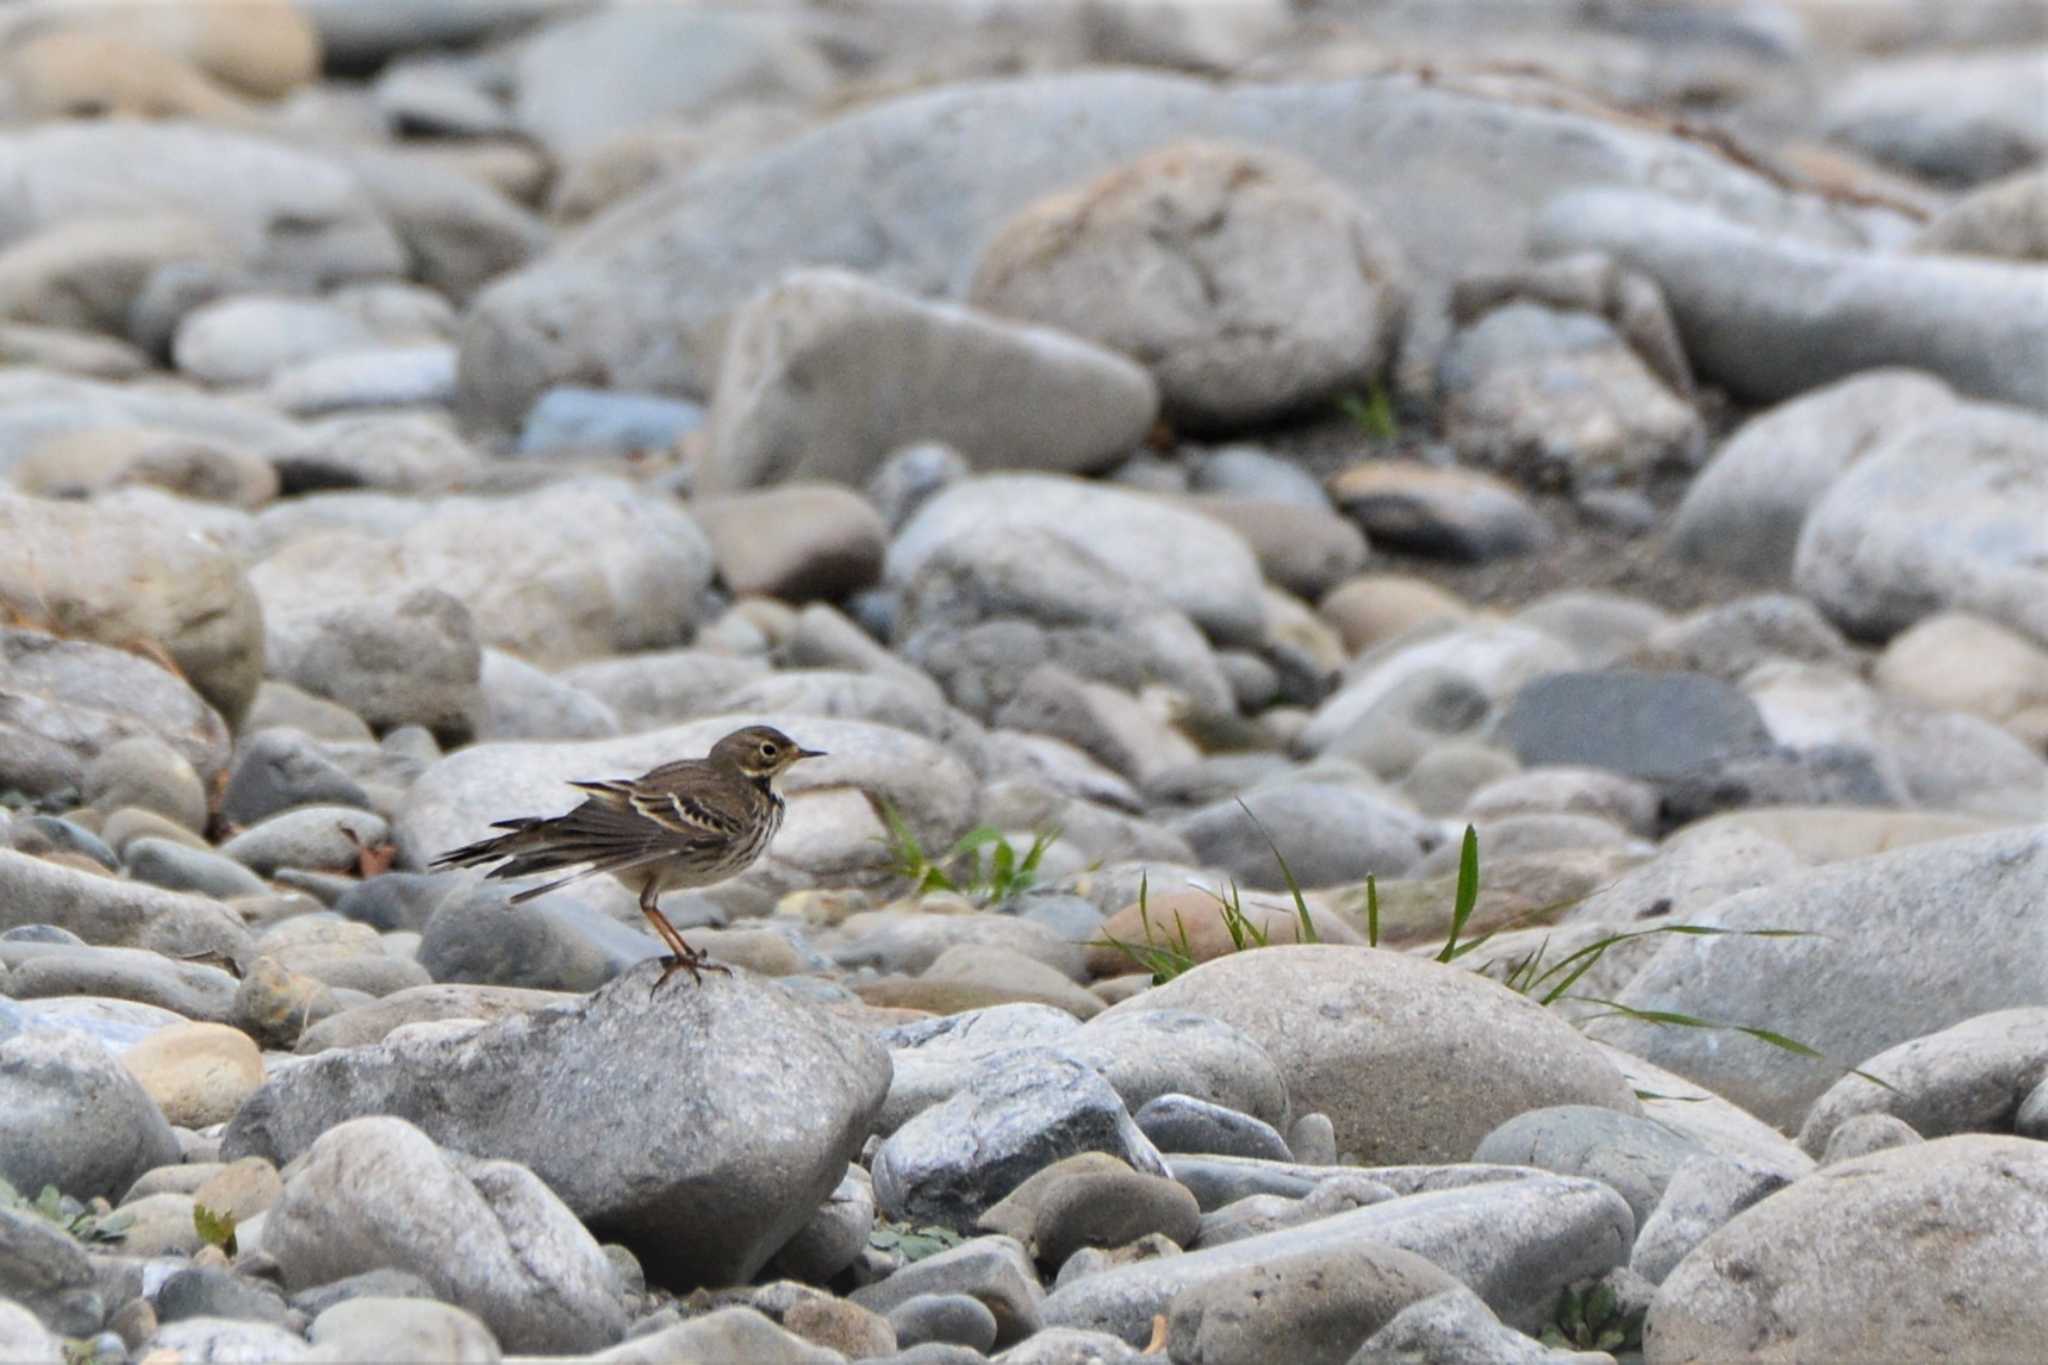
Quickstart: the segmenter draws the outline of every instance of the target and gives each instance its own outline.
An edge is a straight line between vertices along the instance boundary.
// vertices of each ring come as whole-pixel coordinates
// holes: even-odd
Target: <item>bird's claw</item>
[[[670,978],[680,971],[688,971],[695,984],[702,984],[702,972],[731,975],[731,968],[712,962],[706,953],[691,952],[685,955],[671,954],[661,959],[665,969],[650,990],[650,1000]]]

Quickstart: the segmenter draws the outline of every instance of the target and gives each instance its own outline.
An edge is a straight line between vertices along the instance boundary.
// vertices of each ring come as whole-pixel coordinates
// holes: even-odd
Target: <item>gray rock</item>
[[[1574,1105],[1533,1110],[1513,1118],[1483,1138],[1471,1157],[1476,1162],[1520,1165],[1602,1181],[1624,1196],[1639,1228],[1657,1205],[1679,1165],[1707,1151],[1698,1141],[1649,1119],[1592,1106]]]
[[[1176,1296],[1285,1256],[1331,1255],[1362,1246],[1389,1246],[1420,1255],[1477,1292],[1506,1322],[1535,1326],[1548,1318],[1563,1287],[1623,1263],[1635,1231],[1625,1203],[1609,1188],[1596,1182],[1550,1176],[1530,1176],[1397,1198],[1310,1223],[1200,1251],[1110,1269],[1058,1289],[1046,1301],[1042,1315],[1047,1325],[1104,1329],[1135,1345],[1148,1340],[1154,1314],[1166,1312]]]
[[[409,345],[375,345],[323,356],[283,367],[272,375],[264,393],[269,402],[293,416],[314,416],[345,411],[447,404],[455,395],[456,351],[444,342]]]
[[[1067,1050],[1067,1044],[1079,1036],[1073,1014],[1043,1003],[1012,1003],[940,1016],[893,1028],[880,1034],[876,1040],[890,1049],[893,1079],[877,1124],[877,1131],[886,1135],[920,1112],[947,1099],[962,1089],[984,1059],[1020,1046],[1041,1045]]]
[[[726,655],[704,650],[690,649],[652,652],[579,664],[557,672],[556,678],[589,694],[612,709],[627,734],[654,729],[694,719],[714,709],[719,699],[769,674],[770,666],[762,659]]]
[[[1765,594],[1706,609],[1651,632],[1631,660],[1640,666],[1700,672],[1735,684],[1761,665],[1783,660],[1824,665],[1851,671],[1859,667],[1858,655],[1813,605],[1802,598],[1783,594]]]
[[[2016,1135],[2048,1142],[2048,1079],[2041,1084],[2036,1086],[2022,1102],[2014,1120],[2014,1131]]]
[[[1032,1174],[1062,1158],[1084,1151],[1105,1151],[1144,1173],[1166,1175],[1165,1162],[1135,1126],[1116,1091],[1091,1067],[1055,1049],[1025,1046],[993,1055],[979,1062],[958,1093],[916,1115],[884,1139],[871,1164],[878,1208],[888,1217],[938,1223],[964,1230]]]
[[[45,924],[74,932],[91,942],[145,944],[184,954],[214,950],[238,961],[249,947],[249,935],[236,914],[214,901],[84,872],[0,847],[0,928]]]
[[[623,732],[618,718],[608,705],[578,688],[501,650],[484,650],[480,682],[482,702],[481,738],[496,740],[541,739],[584,739],[613,737]]]
[[[1904,1122],[1913,1132],[1930,1139],[1959,1133],[2003,1131],[2024,1098],[2048,1076],[2048,1007],[2035,1006],[1992,1011],[1882,1051],[1859,1063],[1858,1070],[1884,1080],[1889,1090],[1857,1075],[1844,1075],[1808,1108],[1797,1138],[1802,1149],[1816,1158],[1831,1147],[1835,1130],[1855,1116],[1886,1113]]]
[[[1529,626],[1500,622],[1480,622],[1468,625],[1442,625],[1388,641],[1354,659],[1340,688],[1319,706],[1296,740],[1301,750],[1320,753],[1376,707],[1413,679],[1441,671],[1460,677],[1471,695],[1497,705],[1505,702],[1532,679],[1578,666],[1574,650],[1549,634]]]
[[[502,1358],[498,1343],[482,1319],[454,1305],[420,1300],[416,1297],[394,1298],[364,1296],[348,1299],[320,1313],[311,1324],[310,1335],[314,1348],[309,1359],[326,1362],[377,1361],[451,1362],[460,1365],[491,1365]]]
[[[1335,1173],[1317,1181],[1299,1198],[1276,1195],[1251,1195],[1204,1214],[1193,1248],[1204,1249],[1317,1220],[1398,1197],[1396,1188],[1361,1173]]]
[[[346,919],[367,924],[380,931],[421,931],[439,905],[464,886],[464,879],[446,874],[389,872],[357,881],[345,889],[333,905],[334,912]]]
[[[935,1294],[965,1294],[979,1301],[996,1321],[995,1341],[1000,1345],[1011,1344],[1040,1330],[1040,1309],[1045,1297],[1029,1257],[1014,1239],[1002,1236],[984,1236],[911,1263],[878,1282],[854,1291],[852,1301],[879,1313],[888,1314],[913,1298]]]
[[[97,1270],[76,1241],[39,1213],[15,1207],[0,1208],[0,1302],[28,1310],[43,1326],[65,1337],[87,1337],[99,1330],[110,1310]],[[16,1180],[15,1170],[5,1172],[11,1184]],[[30,1185],[31,1199],[42,1186]]]
[[[1853,1116],[1836,1127],[1816,1164],[1824,1166],[1869,1155],[1876,1152],[1914,1144],[1925,1140],[1904,1121],[1886,1113],[1866,1113]],[[2030,1136],[2015,1125],[2016,1136]]]
[[[452,743],[471,738],[483,717],[482,660],[475,623],[461,601],[433,587],[326,602],[301,601],[276,590],[277,573],[260,565],[252,577],[265,601],[268,667],[275,676],[342,705],[379,731],[405,724],[419,724]]]
[[[115,742],[96,756],[86,770],[82,795],[100,811],[109,813],[125,807],[141,807],[174,820],[189,831],[203,831],[209,814],[206,786],[189,759],[174,746],[152,737],[139,736]]]
[[[5,1142],[0,1144],[0,1178],[32,1196],[48,1184],[79,1200],[120,1196],[147,1170],[178,1161],[178,1146],[163,1115],[139,1084],[104,1047],[87,1037],[69,1033],[24,1031],[0,1039],[0,1114],[4,1114]]]
[[[846,1174],[808,1221],[775,1255],[770,1265],[780,1274],[812,1284],[825,1285],[854,1263],[867,1248],[876,1213],[872,1182],[864,1167],[850,1165]]]
[[[974,468],[966,456],[948,445],[933,441],[924,441],[902,447],[884,459],[864,487],[869,502],[876,507],[892,534],[900,529],[931,496],[972,476]]]
[[[342,706],[307,692],[289,683],[265,680],[244,722],[244,731],[252,734],[266,729],[279,728],[296,730],[314,739],[359,743],[374,742],[375,736],[361,718]]]
[[[299,1031],[295,1019],[291,1037],[284,1040],[303,1056],[337,1048],[373,1045],[404,1025],[449,1020],[478,1020],[489,1022],[512,1014],[566,1002],[568,996],[561,992],[481,985],[437,983],[407,987],[345,1009],[337,1007]],[[252,971],[250,981],[259,975]]]
[[[1254,553],[1238,534],[1207,518],[1150,495],[1048,475],[993,475],[954,485],[926,501],[892,541],[887,560],[888,581],[907,586],[944,547],[962,540],[984,546],[1005,536],[1036,530],[1077,544],[1131,581],[1150,585],[1170,605],[1182,611],[1219,643],[1255,646],[1263,640],[1265,621],[1261,574]]]
[[[221,853],[266,876],[285,868],[351,872],[358,866],[362,852],[388,842],[389,822],[372,812],[339,805],[304,805],[268,817],[223,843]]]
[[[1295,1159],[1281,1135],[1271,1125],[1249,1115],[1186,1095],[1169,1093],[1149,1100],[1136,1111],[1133,1120],[1162,1153],[1211,1153],[1290,1162]]]
[[[1646,1321],[1647,1359],[1658,1362],[1771,1352],[1813,1360],[1940,1354],[1989,1360],[2025,1358],[2048,1329],[2048,1305],[2040,1295],[2039,1228],[2048,1214],[2048,1147],[2018,1137],[1961,1135],[1891,1150],[1824,1168],[1743,1212],[1704,1241],[1663,1280]],[[1953,1311],[1958,1300],[1972,1306],[1966,1315]]]
[[[1241,798],[1209,805],[1176,822],[1172,828],[1189,842],[1202,864],[1223,867],[1244,887],[1280,891],[1286,885],[1275,848],[1301,887],[1316,888],[1363,880],[1365,876],[1397,877],[1414,865],[1436,842],[1437,832],[1422,819],[1361,786],[1304,780],[1276,783],[1249,791]]]
[[[1347,1365],[1421,1365],[1441,1361],[1483,1361],[1490,1365],[1593,1365],[1613,1359],[1604,1353],[1554,1350],[1500,1322],[1484,1299],[1461,1287],[1438,1294],[1406,1307],[1362,1345]]]
[[[1138,443],[1156,418],[1159,393],[1150,377],[1129,359],[1072,336],[922,299],[846,270],[796,269],[747,303],[733,319],[712,404],[712,451],[697,471],[701,490],[713,494],[810,478],[861,487],[889,453],[912,440],[935,438],[959,449],[980,467],[1079,471],[1101,466]],[[919,385],[877,389],[873,375],[908,372],[925,376]],[[981,396],[971,404],[957,400],[965,392]]]
[[[1654,1284],[1661,1284],[1671,1272],[1698,1244],[1749,1207],[1792,1183],[1784,1172],[1736,1157],[1702,1153],[1683,1159],[1670,1174],[1655,1210],[1638,1219],[1638,1231],[1629,1267]]]
[[[268,729],[245,736],[240,743],[221,804],[222,819],[245,828],[277,813],[305,805],[324,804],[366,808],[370,802],[361,785],[322,752],[312,739],[293,730]]]
[[[2048,406],[2048,327],[2035,303],[2039,284],[2026,267],[1968,259],[1873,252],[1758,230],[1701,207],[1639,192],[1596,190],[1568,195],[1545,206],[1532,230],[1531,248],[1541,256],[1600,251],[1657,281],[1699,378],[1752,403],[1783,400],[1862,371],[1895,365],[1925,371],[1963,393],[2035,407]]]
[[[290,1295],[288,1301],[292,1308],[315,1320],[334,1306],[357,1298],[368,1298],[385,1302],[402,1299],[435,1299],[435,1289],[424,1279],[410,1271],[393,1268],[384,1268],[343,1277]]]
[[[1062,1265],[1081,1247],[1117,1248],[1160,1236],[1177,1246],[1191,1243],[1200,1224],[1200,1212],[1192,1193],[1172,1179],[1135,1171],[1116,1157],[1092,1150],[1061,1159],[1032,1175],[977,1220],[981,1230],[1015,1237],[1042,1265]]]
[[[12,1361],[19,1361],[26,1365],[63,1365],[65,1358],[62,1342],[41,1323],[27,1308],[10,1301],[0,1300],[0,1354]]]
[[[405,151],[352,142],[339,149],[338,159],[362,180],[368,200],[389,219],[407,248],[412,262],[411,276],[460,303],[489,280],[524,264],[545,249],[550,234],[539,216],[476,175],[451,174],[435,159],[409,156]]]
[[[244,1105],[224,1137],[224,1153],[290,1160],[331,1125],[364,1112],[405,1116],[454,1149],[529,1165],[597,1232],[633,1247],[653,1277],[726,1283],[746,1278],[801,1229],[840,1180],[880,1107],[890,1076],[886,1054],[821,1011],[773,987],[722,976],[648,996],[659,969],[652,964],[624,975],[586,1000],[515,1015],[458,1036],[395,1037],[374,1048],[339,1048],[275,1076]],[[544,1109],[500,1104],[507,1085],[524,1094],[575,1097]],[[740,1088],[715,1078],[736,1074],[763,1077]],[[618,1138],[593,1149],[587,1135],[599,1129]],[[680,1053],[670,1043],[679,1035],[700,1040]]]
[[[2015,409],[1969,403],[1901,429],[1832,484],[1808,517],[1795,554],[1794,582],[1849,632],[1863,637],[1887,637],[1940,610],[1965,610],[2006,625],[2038,641],[2048,641],[2048,572],[2041,568],[2048,541],[2048,465],[2039,455],[2048,439],[2048,418]],[[2039,369],[2048,375],[2048,336],[2043,336]],[[2033,399],[2036,407],[2048,407],[2048,391]]]
[[[1027,205],[998,229],[979,253],[967,294],[978,307],[1060,329],[1143,360],[1158,383],[1165,413],[1176,427],[1237,426],[1282,417],[1364,383],[1387,366],[1407,303],[1403,252],[1362,202],[1311,164],[1271,148],[1196,140],[1165,146],[1088,183]]]
[[[227,732],[221,718],[192,688],[150,660],[118,648],[27,629],[0,627],[0,668],[6,669],[0,695],[8,714],[0,729],[0,755],[13,789],[37,796],[68,792],[75,796],[88,786],[96,756],[123,743],[144,741],[165,747],[193,773],[210,778],[226,764]]]
[[[1558,673],[1523,686],[1501,721],[1501,737],[1526,766],[1552,764],[1594,767],[1658,784],[1714,771],[1731,760],[1758,755],[1770,746],[1770,736],[1754,704],[1735,687],[1700,674],[1614,672]]]
[[[309,1360],[310,1350],[300,1333],[272,1324],[220,1318],[197,1317],[161,1326],[141,1347],[142,1354],[163,1352],[177,1359],[202,1362],[257,1361],[288,1363]]]
[[[1819,113],[1826,136],[1882,163],[1945,185],[1971,185],[2035,164],[2048,152],[2048,130],[2041,118],[2039,100],[2043,72],[2039,46],[2001,45],[1968,52],[1908,52],[1890,59],[1859,62],[1827,92]]]
[[[307,423],[300,439],[269,456],[287,495],[358,487],[398,493],[440,494],[465,481],[480,479],[484,473],[484,458],[437,416],[402,411],[339,416]]]
[[[1049,1327],[995,1357],[1003,1365],[1137,1365],[1142,1353],[1113,1334],[1063,1327]]]
[[[2018,261],[2048,261],[2048,174],[2038,170],[2015,173],[1969,192],[1935,214],[1913,241],[1914,251],[1985,256]]]
[[[571,260],[556,256],[498,282],[480,296],[463,344],[463,404],[471,417],[512,427],[546,387],[596,373],[627,389],[704,393],[717,366],[716,330],[746,298],[797,265],[848,265],[924,295],[960,291],[962,265],[1009,215],[1042,196],[1108,171],[1165,142],[1192,137],[1240,138],[1304,156],[1343,185],[1371,188],[1369,203],[1414,263],[1424,316],[1437,312],[1455,274],[1517,259],[1536,209],[1557,193],[1587,185],[1679,184],[1727,215],[1827,241],[1861,241],[1850,213],[1790,195],[1703,147],[1606,118],[1490,98],[1394,75],[1316,85],[1225,85],[1134,71],[1094,71],[962,84],[875,104],[759,153],[698,171],[640,202],[632,220]],[[912,198],[924,208],[878,240],[873,217]],[[572,314],[588,323],[570,335],[550,323]],[[772,223],[747,209],[765,201],[782,206]],[[955,134],[934,148],[928,130],[943,124]]]
[[[700,404],[647,393],[628,393],[561,384],[542,393],[525,416],[515,449],[523,456],[584,453],[598,451],[626,454],[670,449],[679,438],[701,427],[707,414]]]
[[[846,1358],[840,1353],[811,1343],[777,1326],[770,1318],[750,1307],[728,1307],[636,1337],[589,1358],[604,1365],[657,1365],[678,1360],[741,1361],[761,1365],[838,1365]]]
[[[1910,370],[1892,368],[1867,371],[1801,393],[1749,420],[1729,438],[1688,486],[1673,527],[1673,546],[1681,556],[1763,581],[1782,582],[1790,576],[1802,525],[1836,479],[1894,433],[1954,404],[1954,393],[1937,378]]]
[[[274,294],[249,293],[231,296],[200,305],[182,316],[171,342],[171,358],[179,370],[205,383],[222,386],[262,384],[279,368],[326,354],[373,345],[377,334],[357,316],[327,301]]]
[[[1300,1115],[1289,1129],[1286,1140],[1295,1160],[1305,1164],[1330,1166],[1336,1164],[1338,1157],[1333,1124],[1326,1114],[1313,1112]]]
[[[287,1309],[283,1293],[265,1283],[218,1267],[196,1266],[178,1271],[165,1280],[153,1298],[159,1322],[167,1323],[201,1317],[286,1325]]]
[[[901,1347],[906,1350],[925,1343],[947,1343],[965,1347],[984,1356],[993,1348],[997,1333],[997,1324],[993,1314],[980,1300],[967,1293],[941,1292],[918,1294],[904,1300],[889,1311],[887,1317]]]
[[[1730,929],[1797,927],[1820,938],[1673,938],[1617,998],[1634,1009],[1672,1011],[1715,1020],[1750,1021],[1785,1034],[1823,1054],[1819,1061],[1716,1031],[1669,1028],[1633,1021],[1604,1020],[1587,1026],[1590,1034],[1709,1087],[1766,1121],[1789,1126],[1846,1070],[1891,1047],[1990,1011],[2035,1006],[2044,965],[2042,941],[2011,933],[2013,918],[2048,892],[2048,833],[2037,826],[1942,840],[1826,866],[1721,901],[1693,921]]]
[[[124,851],[127,869],[136,880],[174,891],[187,891],[223,900],[237,896],[266,894],[269,888],[263,879],[235,860],[205,849],[196,849],[167,838],[146,837],[130,840]]]
[[[370,1117],[341,1124],[313,1143],[263,1223],[264,1249],[279,1263],[287,1289],[298,1290],[368,1270],[392,1266],[419,1274],[442,1296],[476,1314],[513,1349],[542,1353],[592,1350],[619,1337],[625,1325],[616,1272],[589,1233],[533,1173],[510,1161],[481,1160],[440,1149],[418,1129],[398,1118]],[[367,1188],[404,1189],[402,1202],[361,1197]]]
[[[1280,1071],[1294,1108],[1328,1113],[1344,1160],[1371,1163],[1465,1160],[1484,1134],[1518,1113],[1553,1104],[1597,1104],[1631,1115],[1640,1109],[1618,1072],[1577,1031],[1548,1011],[1490,981],[1438,964],[1360,946],[1278,945],[1215,959],[1110,1009],[1102,1020],[1165,1008],[1209,1014],[1240,1029],[1265,1049]],[[1413,1085],[1416,1066],[1426,1067],[1440,1101],[1421,1113],[1389,1107],[1378,1098]]]
[[[1168,1307],[1168,1351],[1173,1359],[1199,1361],[1206,1365],[1255,1365],[1269,1359],[1276,1343],[1286,1341],[1290,1359],[1306,1365],[1345,1365],[1364,1342],[1411,1303],[1460,1288],[1456,1281],[1421,1256],[1397,1248],[1361,1243],[1285,1253],[1199,1281],[1174,1295]]]
[[[1456,562],[1478,563],[1530,553],[1553,543],[1554,533],[1546,517],[1511,483],[1481,471],[1454,466],[1376,460],[1354,465],[1332,477],[1329,495],[1375,544]]]
[[[188,1019],[225,1023],[231,1016],[237,987],[232,973],[204,963],[175,960],[159,952],[133,948],[56,946],[40,948],[37,952],[14,963],[7,989],[17,999],[28,1000],[54,996],[88,995],[135,1001],[174,1011]]]

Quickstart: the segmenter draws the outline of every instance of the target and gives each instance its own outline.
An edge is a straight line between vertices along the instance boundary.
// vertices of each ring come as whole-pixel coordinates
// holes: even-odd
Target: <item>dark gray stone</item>
[[[515,906],[510,903],[510,890],[479,883],[449,896],[436,907],[424,925],[417,959],[435,980],[581,992],[594,989],[615,975],[619,964],[582,930],[590,925],[588,912],[572,904],[569,894],[556,893],[539,901]],[[658,955],[661,946],[649,935],[638,935],[646,943],[642,956]],[[616,926],[621,934],[633,932],[622,925]]]
[[[131,840],[125,850],[130,875],[142,882],[172,890],[189,891],[221,899],[242,895],[260,895],[270,890],[264,880],[239,862],[208,849],[199,849],[167,838],[145,837]]]
[[[245,828],[268,816],[301,805],[330,804],[365,808],[371,803],[360,784],[320,751],[315,741],[296,731],[281,728],[259,731],[238,743],[221,806],[222,819]]]
[[[1699,1141],[1650,1119],[1587,1105],[1564,1105],[1530,1111],[1505,1122],[1481,1140],[1472,1158],[1475,1162],[1529,1166],[1560,1174],[1595,1178],[1615,1189],[1628,1202],[1638,1227],[1650,1216],[1677,1168],[1688,1159],[1708,1151]]]
[[[1717,771],[1732,760],[1767,752],[1773,743],[1755,704],[1733,685],[1700,674],[1612,671],[1554,674],[1536,679],[1518,691],[1502,722],[1501,736],[1525,766],[1552,765],[1595,767],[1654,782],[1691,778]]]
[[[929,1342],[948,1343],[966,1347],[984,1354],[992,1349],[997,1335],[997,1323],[991,1310],[971,1294],[955,1292],[917,1294],[895,1305],[886,1315],[901,1347],[910,1348]]]
[[[160,1110],[130,1073],[100,1043],[78,1033],[25,1030],[0,1039],[0,1177],[31,1197],[48,1184],[77,1199],[121,1196],[146,1170],[179,1161],[179,1146]]]
[[[99,1330],[109,1312],[96,1270],[84,1251],[71,1237],[35,1212],[0,1206],[0,1301],[11,1300],[32,1312],[52,1331],[67,1337],[86,1337]],[[41,1186],[29,1186],[23,1192],[33,1199]]]
[[[332,903],[336,913],[348,919],[368,924],[381,931],[422,931],[436,908],[464,886],[466,879],[458,876],[394,871],[350,883]]]
[[[1134,1116],[1139,1127],[1162,1153],[1211,1153],[1289,1162],[1295,1159],[1286,1142],[1271,1124],[1226,1107],[1181,1094],[1166,1094],[1146,1102]]]
[[[194,1317],[215,1317],[286,1325],[287,1309],[283,1294],[271,1286],[217,1267],[193,1267],[178,1271],[165,1281],[154,1297],[158,1320],[166,1323]]]
[[[433,1300],[436,1296],[431,1286],[414,1272],[394,1268],[384,1268],[360,1273],[300,1291],[289,1296],[289,1306],[311,1318],[315,1318],[333,1306],[357,1298],[407,1298]]]
[[[1004,1236],[984,1236],[904,1266],[879,1282],[857,1289],[851,1296],[853,1302],[885,1316],[914,1298],[936,1294],[966,1294],[987,1308],[996,1322],[996,1344],[1007,1345],[1038,1332],[1041,1324],[1039,1309],[1045,1296],[1029,1256],[1015,1240]]]

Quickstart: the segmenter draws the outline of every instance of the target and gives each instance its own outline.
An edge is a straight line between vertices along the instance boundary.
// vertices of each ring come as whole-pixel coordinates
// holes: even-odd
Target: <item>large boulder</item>
[[[263,632],[257,596],[235,559],[202,538],[137,514],[113,513],[101,507],[0,495],[0,612],[56,633],[121,648],[161,652],[230,724],[238,722],[252,701],[263,674]]]
[[[844,1174],[879,1112],[891,1079],[887,1053],[813,1004],[748,978],[708,974],[701,983],[675,981],[649,994],[662,968],[647,962],[583,1000],[510,1016],[472,1030],[407,1031],[374,1046],[327,1051],[271,1079],[242,1107],[223,1138],[223,1156],[263,1155],[281,1165],[312,1147],[323,1132],[354,1117],[387,1114],[407,1119],[447,1148],[530,1167],[595,1233],[631,1245],[651,1274],[669,1283],[742,1283],[807,1222]]]
[[[1774,1030],[1822,1053],[1817,1059],[1724,1031],[1671,1027],[1630,1018],[1589,1023],[1587,1032],[1708,1087],[1779,1126],[1797,1126],[1808,1105],[1849,1069],[1893,1046],[1991,1011],[2038,1004],[2048,969],[2048,937],[2035,911],[2048,895],[2048,825],[1946,839],[1821,867],[1722,900],[1689,921],[1731,930],[1791,929],[1810,936],[1794,938],[1673,936],[1617,999],[1624,1006]]]
[[[1696,1247],[1664,1280],[1647,1318],[1644,1359],[1654,1365],[1733,1359],[1865,1360],[1935,1358],[1992,1362],[2032,1358],[2048,1335],[2048,1298],[2042,1294],[2041,1228],[2048,1223],[2048,1144],[2008,1136],[1966,1135],[1895,1148],[1826,1167],[1748,1208]]]
[[[1004,221],[1037,199],[1111,170],[1156,147],[1188,138],[1243,139],[1298,154],[1362,198],[1415,265],[1424,313],[1439,312],[1456,273],[1518,260],[1535,210],[1556,193],[1591,185],[1685,184],[1732,218],[1849,245],[1864,241],[1854,212],[1786,191],[1696,142],[1662,135],[1636,124],[1490,97],[1407,73],[1321,84],[1230,85],[1128,70],[952,85],[873,105],[757,154],[710,166],[622,203],[528,268],[480,294],[462,345],[462,402],[473,418],[511,428],[546,388],[569,381],[697,395],[708,392],[719,359],[718,337],[743,301],[798,265],[847,265],[919,294],[962,293],[973,254]]]
[[[1481,1139],[1501,1123],[1529,1110],[1563,1104],[1591,1104],[1635,1115],[1640,1106],[1618,1070],[1564,1020],[1489,979],[1403,954],[1358,946],[1290,945],[1249,950],[1207,963],[1107,1010],[1104,1020],[1142,1011],[1174,1009],[1212,1016],[1239,1029],[1264,1048],[1281,1072],[1295,1113],[1322,1111],[1332,1120],[1339,1152],[1362,1165],[1467,1160]]]
[[[140,1083],[97,1041],[78,1032],[35,1029],[14,1032],[0,1039],[0,1178],[32,1197],[48,1184],[79,1200],[120,1197],[146,1170],[178,1161],[178,1144],[163,1114]]]

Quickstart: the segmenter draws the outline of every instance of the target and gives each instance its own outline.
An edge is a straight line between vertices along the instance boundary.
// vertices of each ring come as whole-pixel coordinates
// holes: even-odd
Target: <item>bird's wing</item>
[[[646,835],[679,844],[723,843],[737,836],[746,827],[748,816],[741,794],[731,789],[731,784],[707,780],[698,764],[677,764],[656,770],[640,779],[571,784],[591,793],[594,799],[585,805],[591,817],[608,824],[613,819],[640,825]]]

